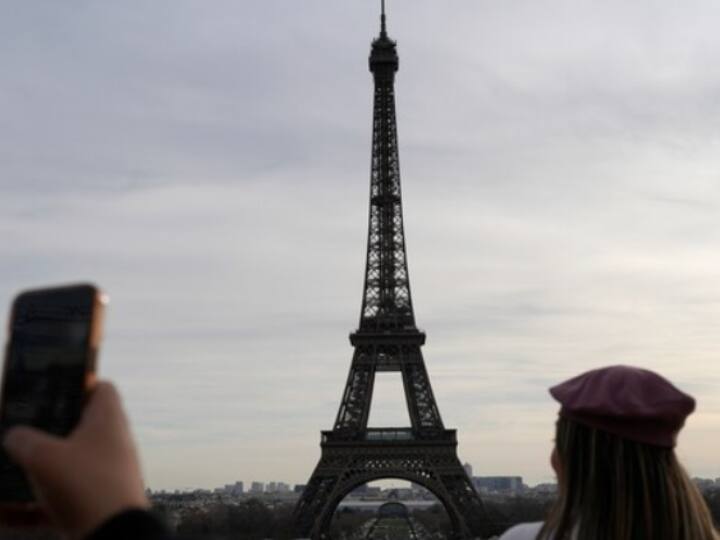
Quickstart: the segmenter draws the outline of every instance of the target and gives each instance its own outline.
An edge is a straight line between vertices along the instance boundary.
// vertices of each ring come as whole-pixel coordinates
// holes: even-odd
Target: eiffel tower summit
[[[432,389],[421,351],[426,335],[416,327],[411,295],[404,235],[395,104],[394,81],[399,65],[396,44],[387,34],[384,0],[382,0],[380,35],[372,42],[369,64],[374,80],[374,101],[367,256],[359,328],[349,336],[354,353],[338,413],[332,430],[321,432],[321,457],[295,509],[296,532],[301,536],[316,539],[328,538],[331,519],[339,503],[350,491],[368,482],[388,477],[411,481],[431,491],[443,505],[450,519],[454,538],[477,538],[488,534],[489,523],[482,503],[458,458],[456,431],[444,426]],[[389,428],[367,427],[375,378],[377,372],[401,372],[411,425],[407,427]]]

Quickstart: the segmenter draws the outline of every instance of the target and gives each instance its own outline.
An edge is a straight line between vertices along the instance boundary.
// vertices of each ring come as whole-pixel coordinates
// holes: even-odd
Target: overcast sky
[[[372,86],[367,64],[370,42],[378,30],[378,6],[371,0],[149,1],[118,2],[7,0],[0,3],[0,300],[4,306],[20,288],[88,279],[100,284],[112,297],[99,371],[119,384],[139,438],[148,484],[153,488],[211,487],[237,480],[306,482],[319,457],[319,432],[332,426],[352,355],[347,336],[359,320],[367,224]],[[658,370],[699,400],[677,448],[692,475],[720,478],[720,122],[720,6],[716,1],[606,0],[390,0],[388,29],[399,47],[400,65],[396,86],[408,258],[417,322],[429,334],[424,354],[445,425],[459,429],[459,458],[473,464],[476,475],[521,474],[530,484],[553,480],[548,460],[557,408],[546,388],[586,369],[623,362]],[[404,422],[398,377],[383,376],[372,415],[375,425]]]

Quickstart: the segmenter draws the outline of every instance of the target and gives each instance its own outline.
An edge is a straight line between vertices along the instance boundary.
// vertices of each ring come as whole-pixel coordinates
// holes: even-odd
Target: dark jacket
[[[120,513],[107,520],[85,539],[88,540],[171,540],[172,537],[166,527],[154,516],[150,513],[146,511],[138,509],[131,509]]]

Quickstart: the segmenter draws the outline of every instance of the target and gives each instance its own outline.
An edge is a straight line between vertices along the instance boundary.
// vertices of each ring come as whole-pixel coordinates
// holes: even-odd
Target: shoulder
[[[542,522],[537,522],[535,523],[530,523],[517,525],[509,529],[501,536],[499,540],[534,540],[542,527]]]

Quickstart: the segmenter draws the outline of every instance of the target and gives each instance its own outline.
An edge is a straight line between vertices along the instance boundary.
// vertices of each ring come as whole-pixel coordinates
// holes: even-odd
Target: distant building
[[[276,488],[277,493],[286,493],[290,492],[290,488],[289,484],[282,482],[278,482]]]
[[[380,498],[382,494],[382,488],[378,486],[370,486],[367,484],[362,484],[351,491],[348,495],[349,497],[359,499],[376,498]]]
[[[700,491],[705,491],[713,489],[717,486],[716,481],[709,479],[700,478],[694,477],[696,478],[692,478],[693,482],[694,482]]]
[[[266,489],[265,488],[266,493],[275,493],[277,490],[277,486],[276,482],[272,481],[267,484]]]
[[[463,468],[467,474],[468,478],[472,479],[473,477],[473,469],[471,464],[467,462],[463,464]]]
[[[437,499],[435,495],[424,487],[417,484],[412,484],[410,489],[412,494],[411,498],[419,500],[435,500]]]
[[[252,481],[250,489],[250,493],[255,494],[260,494],[264,492],[265,490],[265,486],[263,482]]]
[[[365,483],[358,486],[351,491],[348,495],[348,496],[352,497],[356,496],[360,497],[366,495],[368,490],[368,485],[369,484]]]
[[[472,477],[473,484],[478,491],[482,493],[502,493],[506,494],[511,493],[518,493],[522,491],[524,487],[522,477],[516,476],[488,476],[486,477]]]
[[[532,487],[532,491],[539,494],[553,494],[557,492],[557,484],[553,483],[542,483]]]
[[[396,494],[397,499],[402,500],[408,500],[412,499],[413,495],[413,491],[411,487],[406,488],[394,488],[395,496]]]

